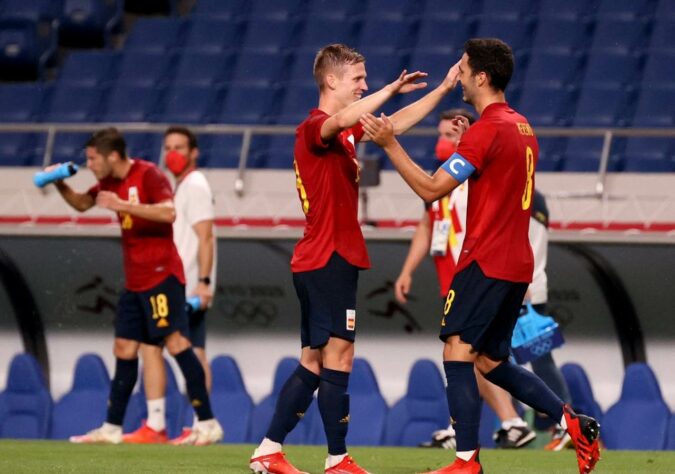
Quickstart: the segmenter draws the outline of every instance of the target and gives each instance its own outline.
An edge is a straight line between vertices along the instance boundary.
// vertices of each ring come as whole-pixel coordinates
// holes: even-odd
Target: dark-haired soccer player
[[[396,94],[418,90],[427,84],[414,82],[426,74],[418,72],[407,74],[404,70],[398,79],[372,94],[362,98],[367,89],[365,59],[360,53],[344,45],[334,44],[321,49],[315,58],[313,74],[319,89],[319,104],[297,128],[294,155],[297,189],[306,221],[304,236],[296,245],[291,264],[294,283],[301,306],[301,351],[300,364],[282,388],[271,424],[264,438],[250,460],[250,468],[256,473],[291,474],[300,472],[288,462],[282,452],[282,442],[304,414],[312,400],[314,391],[318,390],[318,403],[328,443],[328,454],[324,471],[329,474],[366,473],[347,453],[345,440],[349,421],[349,398],[347,387],[352,366],[357,319],[355,303],[359,270],[368,268],[370,264],[364,240],[357,217],[359,172],[355,146],[363,138],[363,130],[358,120],[364,113],[374,111]],[[441,84],[418,101],[394,114],[397,133],[407,130],[428,114],[454,85],[455,67]]]
[[[527,238],[534,186],[534,173],[538,156],[538,144],[529,122],[506,103],[504,91],[513,72],[514,62],[511,48],[499,39],[480,39],[467,40],[459,66],[464,101],[474,106],[481,118],[464,134],[457,150],[432,177],[412,162],[394,136],[392,120],[383,115],[379,119],[369,114],[361,119],[366,134],[383,148],[407,184],[424,200],[431,202],[447,194],[465,180],[470,180],[466,235],[451,287],[446,298],[440,336],[444,343],[444,365],[447,381],[447,398],[457,437],[457,458],[452,465],[433,471],[437,473],[483,473],[478,456],[478,429],[481,409],[474,369],[474,364],[486,379],[510,392],[513,396],[558,421],[568,431],[576,448],[579,473],[591,472],[599,458],[599,425],[594,419],[576,414],[535,375],[508,361],[512,332],[529,282],[533,273],[533,254]]]
[[[120,443],[122,439],[122,423],[127,404],[137,378],[139,346],[141,342],[164,345],[177,362],[185,378],[189,397],[199,419],[198,428],[204,438],[222,438],[222,429],[212,413],[203,370],[187,338],[188,323],[185,308],[185,295],[183,266],[173,241],[172,226],[175,216],[171,187],[163,173],[152,163],[127,157],[125,140],[116,128],[106,128],[95,133],[86,144],[87,167],[99,182],[84,193],[76,192],[61,180],[56,182],[57,189],[66,202],[78,211],[83,212],[96,205],[116,212],[121,226],[125,276],[125,289],[119,300],[115,325],[114,354],[116,358],[116,367],[110,390],[106,423],[84,435],[69,438],[73,443]]]

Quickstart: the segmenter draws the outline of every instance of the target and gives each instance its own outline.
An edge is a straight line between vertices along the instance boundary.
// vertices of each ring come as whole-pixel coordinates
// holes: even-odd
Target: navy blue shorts
[[[193,347],[205,349],[206,331],[206,310],[198,310],[193,312],[189,316],[189,338]]]
[[[528,284],[508,281],[486,277],[477,263],[473,261],[470,265],[455,275],[444,304],[440,335],[441,340],[445,341],[450,335],[459,335],[462,341],[471,345],[476,352],[484,353],[493,360],[506,360],[510,354],[512,332],[518,317]]]
[[[334,252],[326,265],[320,269],[304,272],[293,273],[293,281],[301,306],[301,347],[319,348],[327,344],[329,337],[336,337],[353,342],[355,338],[356,326],[356,298],[359,269],[349,263],[338,254]]]
[[[188,336],[188,319],[185,307],[185,288],[174,275],[172,275],[150,290],[139,292],[124,290],[119,300],[115,325],[115,337],[129,339],[153,345],[161,345],[166,337],[176,331],[180,331],[183,335]]]

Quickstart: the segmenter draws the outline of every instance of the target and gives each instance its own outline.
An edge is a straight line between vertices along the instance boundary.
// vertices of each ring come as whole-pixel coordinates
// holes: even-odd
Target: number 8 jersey
[[[465,239],[457,266],[456,273],[467,267],[471,262],[476,261],[487,277],[516,282],[531,282],[533,271],[533,256],[528,237],[534,182],[534,177],[539,149],[535,135],[526,118],[515,111],[506,103],[493,103],[485,108],[480,118],[462,137],[456,153],[474,166],[475,170],[469,178],[469,190]]]

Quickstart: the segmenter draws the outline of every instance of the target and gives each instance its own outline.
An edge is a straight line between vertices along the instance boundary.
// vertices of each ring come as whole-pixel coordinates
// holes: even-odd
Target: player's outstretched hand
[[[407,70],[404,69],[401,73],[398,79],[384,87],[389,88],[394,94],[401,93],[407,93],[427,87],[427,82],[414,82],[420,79],[426,77],[428,74],[424,72],[417,71],[412,73],[407,73]]]
[[[122,211],[126,201],[121,200],[116,193],[108,191],[99,191],[96,198],[96,205],[100,207],[114,211]]]
[[[443,83],[448,90],[451,90],[455,88],[459,79],[459,75],[460,71],[459,70],[460,60],[455,63],[449,70],[445,78],[444,77]]]
[[[372,114],[368,113],[361,116],[360,123],[363,125],[364,131],[371,140],[382,148],[394,142],[395,140],[393,122],[382,112],[379,119]]]

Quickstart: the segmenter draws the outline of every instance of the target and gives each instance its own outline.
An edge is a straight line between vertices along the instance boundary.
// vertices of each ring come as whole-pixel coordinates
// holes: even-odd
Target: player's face
[[[460,61],[459,70],[460,68],[459,81],[461,83],[464,103],[473,104],[473,101],[475,76],[468,63],[468,55],[464,53]]]
[[[455,130],[452,125],[452,120],[446,119],[440,121],[437,128],[438,132],[440,138],[451,141],[457,141],[458,138]]]
[[[86,164],[88,169],[93,173],[97,180],[103,179],[109,176],[112,171],[112,167],[108,160],[108,158],[103,155],[94,147],[86,147],[85,153],[86,155]]]
[[[360,99],[368,88],[366,81],[366,74],[365,63],[361,62],[356,64],[348,65],[343,66],[342,75],[337,78],[336,87],[336,92],[341,103],[344,107]]]

